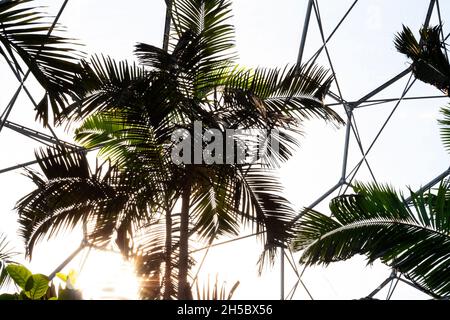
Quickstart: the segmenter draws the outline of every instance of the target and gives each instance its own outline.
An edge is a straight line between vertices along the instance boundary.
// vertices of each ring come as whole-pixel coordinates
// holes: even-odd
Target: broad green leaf
[[[6,266],[6,268],[7,272],[14,281],[20,288],[25,290],[28,279],[32,274],[27,268],[21,265],[13,264]]]

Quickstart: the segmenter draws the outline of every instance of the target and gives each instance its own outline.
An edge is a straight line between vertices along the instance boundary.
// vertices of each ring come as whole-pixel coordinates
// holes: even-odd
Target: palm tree
[[[332,200],[330,206],[332,217],[323,214],[313,210],[306,210],[300,222],[302,226],[293,244],[296,251],[303,251],[300,262],[306,265],[322,264],[327,265],[332,262],[346,260],[358,254],[366,255],[370,264],[378,259],[402,273],[419,288],[436,298],[450,297],[450,182],[444,178],[436,190],[425,192],[410,192],[409,197],[405,198],[402,193],[396,192],[392,187],[373,184],[357,184],[354,188],[355,194],[342,196]],[[441,135],[444,146],[450,151],[450,106],[440,110],[444,118],[439,121],[441,125]]]
[[[285,245],[296,227],[289,224],[295,213],[287,199],[281,196],[282,187],[270,169],[275,164],[289,159],[298,141],[296,135],[300,130],[301,121],[313,116],[340,123],[341,119],[333,110],[324,106],[323,101],[332,80],[324,69],[311,65],[277,69],[261,69],[251,70],[235,66],[233,27],[229,24],[231,5],[230,1],[208,0],[177,0],[172,2],[172,38],[169,52],[147,44],[139,44],[135,47],[140,66],[103,57],[95,57],[84,63],[77,84],[82,90],[77,92],[81,99],[64,110],[64,117],[71,121],[83,120],[76,132],[76,139],[87,148],[100,147],[102,155],[111,161],[121,179],[123,195],[145,206],[123,214],[123,206],[114,207],[114,216],[125,217],[121,226],[116,225],[117,220],[109,217],[101,220],[109,226],[109,238],[119,231],[118,238],[131,242],[136,228],[131,224],[142,219],[154,226],[159,226],[152,213],[161,212],[165,225],[165,241],[146,241],[145,249],[157,253],[165,265],[163,298],[169,298],[176,293],[179,300],[192,298],[188,276],[190,266],[189,239],[194,234],[209,244],[220,235],[236,235],[242,222],[264,236],[266,250],[260,261],[274,256],[276,246]],[[83,193],[81,185],[73,194],[71,186],[82,181],[67,170],[60,176],[53,176],[54,167],[67,166],[70,161],[58,156],[57,163],[45,160],[53,156],[42,154],[38,157],[47,178],[35,181],[39,189],[22,200],[18,206],[28,247],[32,249],[35,240],[46,233],[64,226],[73,226],[75,222],[96,219],[99,214],[96,203],[109,203],[109,193],[88,191],[100,197],[95,200],[72,195]],[[193,135],[196,121],[200,121],[209,128],[218,129],[225,138],[227,129],[264,130],[268,132],[264,143],[271,139],[276,141],[280,149],[275,158],[264,158],[258,163],[249,165],[235,162],[220,164],[202,162],[193,164],[172,162],[170,156],[173,149],[172,133],[183,128]],[[160,279],[159,268],[162,263],[147,263],[145,255],[141,255],[141,263],[153,271],[153,277]],[[177,269],[177,290],[171,282],[173,268]],[[232,136],[234,145],[246,143],[240,137]],[[142,183],[136,188],[130,174],[136,176]],[[41,228],[40,222],[43,218],[47,227]],[[27,230],[33,230],[33,236],[26,236]],[[276,128],[281,128],[280,134],[275,134]],[[95,239],[97,225],[92,230]],[[86,206],[78,206],[80,199]],[[180,212],[175,211],[179,202]],[[92,178],[85,176],[85,182]]]
[[[80,71],[79,60],[82,54],[74,49],[73,41],[54,34],[60,30],[59,26],[47,22],[49,18],[34,7],[28,7],[23,5],[32,2],[31,0],[1,0],[0,5],[0,54],[10,66],[17,78],[25,81],[30,72],[46,91],[44,98],[37,104],[37,117],[47,126],[52,111],[54,119],[58,118],[62,110],[69,101],[69,97],[75,97],[74,79]],[[29,68],[29,72],[24,72],[23,65]],[[5,120],[9,111],[5,111]],[[1,128],[4,123],[0,123]]]
[[[442,26],[428,27],[423,27],[420,31],[421,41],[416,40],[410,28],[403,26],[403,31],[396,36],[395,45],[398,51],[404,54],[412,60],[412,69],[416,78],[424,82],[434,86],[446,94],[450,96],[450,64],[449,64],[446,46],[441,37]]]

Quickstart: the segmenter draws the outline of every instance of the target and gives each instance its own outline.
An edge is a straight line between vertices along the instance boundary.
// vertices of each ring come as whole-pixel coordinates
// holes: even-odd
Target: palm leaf
[[[73,41],[54,34],[52,25],[47,22],[46,16],[33,7],[25,7],[21,5],[31,2],[28,0],[5,0],[0,2],[0,54],[6,59],[13,61],[17,72],[24,73],[18,60],[20,58],[46,91],[46,95],[38,105],[37,110],[37,116],[43,121],[44,125],[48,124],[50,108],[56,119],[68,103],[68,96],[75,97],[74,81],[80,70],[78,62],[81,54],[74,49]],[[60,28],[57,25],[55,32]]]
[[[168,233],[166,227],[166,213],[158,215],[152,222],[140,227],[136,229],[133,238],[134,249],[129,252],[129,258],[134,262],[136,274],[138,275],[140,283],[140,294],[142,298],[154,300],[162,299],[164,297],[167,299],[176,299],[178,292],[178,285],[177,281],[179,248],[179,236],[180,228],[179,215],[172,215],[170,232],[171,252],[170,256],[167,256],[167,242]],[[170,275],[167,283],[165,276],[167,274],[164,271],[167,267],[168,260],[169,261]],[[189,258],[189,267],[195,266],[195,261],[191,258]]]
[[[366,255],[370,264],[377,259],[403,273],[411,280],[426,291],[440,297],[448,296],[450,292],[450,279],[448,271],[450,267],[450,215],[449,186],[447,182],[442,182],[436,193],[419,194],[411,193],[411,204],[407,203],[401,194],[386,186],[370,185],[360,185],[356,187],[357,194],[338,197],[332,201],[330,207],[333,214],[332,218],[312,210],[306,210],[301,222],[302,227],[294,243],[294,249],[303,250],[301,262],[307,265],[324,264],[348,259],[358,254]]]
[[[404,54],[413,61],[412,66],[413,72],[417,79],[434,86],[448,95],[450,86],[450,64],[444,52],[446,49],[445,43],[441,42],[441,26],[430,27],[426,28],[425,27],[420,30],[421,40],[417,41],[409,27],[403,26],[403,31],[396,36],[395,45],[398,51]]]
[[[206,300],[211,301],[220,300],[222,301],[227,300],[231,300],[236,290],[241,283],[237,280],[232,287],[228,291],[226,287],[226,282],[219,286],[219,282],[218,275],[216,275],[215,281],[212,287],[210,281],[209,275],[207,282],[202,286],[202,290],[197,282],[196,284],[197,300]]]
[[[338,114],[324,105],[323,101],[334,77],[328,75],[328,71],[314,64],[301,66],[293,65],[292,67],[283,69],[268,69],[260,68],[255,70],[239,69],[232,70],[224,85],[226,107],[231,109],[238,108],[249,108],[255,110],[265,118],[272,118],[273,123],[271,127],[277,126],[284,126],[299,119],[308,119],[312,116],[340,123],[344,123]]]
[[[263,169],[256,167],[251,167],[242,170],[236,180],[236,189],[235,199],[238,203],[240,207],[239,216],[243,225],[252,227],[254,232],[260,234],[264,242],[264,250],[259,261],[259,272],[261,272],[267,261],[273,264],[276,252],[276,248],[287,246],[293,237],[298,226],[291,223],[296,214],[290,202],[282,195],[284,190],[276,175],[269,170]]]
[[[147,166],[153,163],[153,167],[163,170],[164,165],[168,165],[170,154],[169,144],[171,145],[170,139],[171,131],[167,128],[156,128],[149,126],[146,122],[142,113],[137,114],[133,111],[122,111],[103,112],[95,114],[87,118],[75,132],[75,140],[81,144],[86,148],[100,148],[99,155],[109,159],[123,166],[126,162],[130,163],[132,158],[141,158],[140,163],[143,163],[142,159],[144,158],[148,160]]]
[[[20,232],[26,243],[27,253],[31,255],[36,243],[45,236],[51,237],[62,229],[71,230],[82,223],[86,225],[86,241],[98,247],[109,247],[114,243],[125,257],[132,259],[135,263],[137,272],[146,281],[142,282],[142,293],[145,298],[157,298],[151,294],[161,293],[161,288],[153,281],[160,276],[164,254],[164,241],[159,223],[155,221],[154,214],[159,211],[162,191],[157,184],[152,184],[151,177],[147,175],[144,166],[139,171],[122,169],[109,165],[97,165],[93,173],[89,168],[85,154],[78,154],[64,150],[55,151],[47,148],[36,155],[44,175],[28,170],[28,174],[35,183],[37,188],[19,201],[16,207],[19,213]],[[172,247],[176,247],[177,236],[174,234]],[[171,203],[170,197],[177,197],[169,193],[166,202]],[[150,291],[148,279],[152,279],[153,286]],[[176,292],[176,286],[173,285],[172,297]],[[177,269],[173,264],[171,269]]]

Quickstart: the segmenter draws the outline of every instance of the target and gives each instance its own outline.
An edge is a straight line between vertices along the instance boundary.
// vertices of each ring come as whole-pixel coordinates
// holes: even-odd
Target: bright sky
[[[429,0],[360,0],[328,45],[343,96],[348,100],[357,100],[407,67],[405,58],[396,52],[393,43],[394,34],[405,24],[417,31],[424,20]],[[437,122],[439,108],[448,103],[446,99],[403,102],[376,143],[368,158],[377,179],[403,189],[408,185],[414,190],[448,168],[448,156],[441,146]],[[165,8],[163,0],[132,0],[128,1],[108,0],[71,0],[61,19],[72,37],[80,39],[88,53],[104,53],[118,59],[133,59],[132,52],[134,43],[143,42],[161,45]],[[247,66],[281,66],[296,62],[307,1],[289,0],[234,0],[234,19],[240,63]],[[345,131],[316,120],[305,123],[301,150],[280,172],[288,197],[299,210],[313,202],[340,179]],[[278,264],[258,278],[255,266],[261,247],[257,246],[254,239],[249,239],[211,250],[202,269],[202,279],[215,278],[216,273],[231,286],[237,279],[242,283],[234,296],[239,299],[279,299],[280,275]],[[367,295],[389,275],[390,270],[379,264],[367,268],[362,258],[358,257],[348,262],[335,264],[325,269],[321,268],[307,269],[302,279],[314,299],[356,299]],[[117,283],[114,291],[112,281],[121,278],[123,283],[133,283],[131,274],[119,257],[91,252],[82,269],[80,286],[88,288],[85,296],[96,298],[118,295],[132,298],[134,287]],[[17,214],[12,209],[17,200],[31,190],[32,186],[19,170],[0,176],[0,230],[8,233],[15,242]],[[79,245],[80,234],[72,234],[43,244],[37,248],[31,267],[34,272],[49,273]],[[33,153],[38,144],[5,129],[0,135],[1,154],[0,169],[34,159]],[[393,103],[359,109],[355,114],[363,145],[366,149],[393,108]],[[325,35],[330,33],[354,0],[319,0]],[[36,129],[42,130],[34,121],[33,107],[23,93],[11,115],[10,120]],[[0,82],[2,86],[0,98],[0,110],[6,106],[17,85],[4,63],[0,63]],[[304,56],[308,59],[322,44],[313,15]],[[408,79],[406,78],[374,98],[399,98]],[[440,95],[433,87],[416,82],[408,96]],[[421,294],[400,283],[393,298],[422,298]],[[350,142],[349,169],[362,158],[354,140]],[[295,275],[286,261],[286,294],[295,283]],[[55,15],[62,1],[37,0],[36,3],[49,6],[49,12]],[[450,12],[450,2],[440,1],[444,24]],[[364,166],[355,179],[363,182],[369,179],[368,171]],[[37,98],[41,95],[40,90],[32,81],[27,85]],[[300,286],[294,298],[308,299],[306,291]],[[330,197],[317,207],[326,213]],[[79,257],[72,265],[75,269],[81,267],[83,258]],[[69,140],[71,135],[58,128],[58,133]],[[323,57],[317,61],[328,67],[328,61]],[[437,24],[437,16],[433,15],[432,24]],[[16,240],[16,248],[23,248]]]

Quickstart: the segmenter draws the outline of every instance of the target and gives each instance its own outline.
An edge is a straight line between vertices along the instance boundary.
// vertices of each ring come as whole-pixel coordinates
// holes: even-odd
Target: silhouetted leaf
[[[403,196],[387,186],[357,184],[355,195],[346,195],[333,199],[330,206],[333,217],[329,217],[313,210],[306,209],[300,222],[301,228],[294,243],[294,248],[303,251],[300,262],[307,265],[324,264],[348,259],[358,254],[366,255],[370,263],[378,259],[402,273],[426,292],[437,297],[444,297],[450,295],[450,276],[447,272],[450,268],[450,190],[448,182],[442,182],[436,193],[430,191],[425,194],[411,193],[411,202],[407,203]]]
[[[32,273],[24,266],[16,264],[11,264],[6,267],[6,270],[10,276],[18,286],[24,290],[25,290],[28,279],[32,276]]]
[[[25,290],[24,290],[27,297],[33,300],[37,300],[41,298],[46,295],[48,288],[49,290],[49,280],[47,276],[40,274],[33,274],[27,281],[26,285]]]

